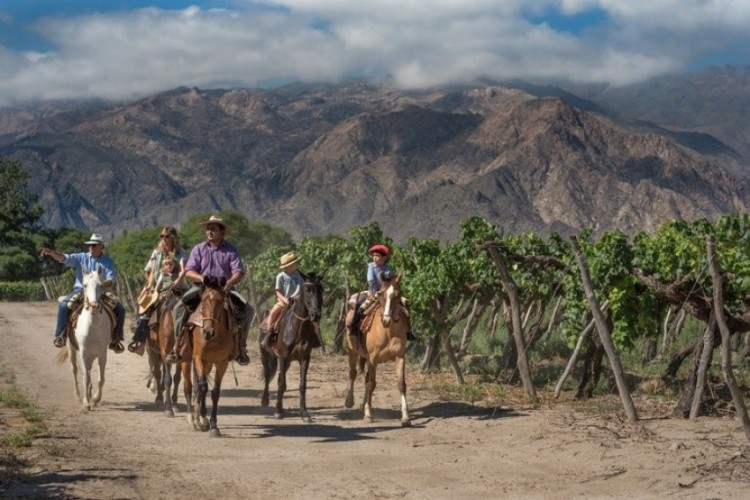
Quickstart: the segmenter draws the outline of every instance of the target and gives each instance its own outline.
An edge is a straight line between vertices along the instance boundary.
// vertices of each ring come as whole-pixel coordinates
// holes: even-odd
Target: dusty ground
[[[258,498],[423,498],[430,499],[483,498],[649,498],[744,499],[750,497],[750,447],[738,423],[730,418],[706,418],[693,422],[659,418],[639,409],[643,420],[634,426],[622,423],[616,402],[610,415],[594,415],[583,405],[543,402],[536,408],[524,403],[507,403],[498,409],[440,400],[429,388],[432,380],[410,371],[407,375],[414,428],[399,427],[399,402],[391,364],[383,367],[374,400],[376,423],[363,424],[359,411],[342,407],[346,387],[344,357],[315,355],[308,380],[308,404],[315,422],[305,425],[291,412],[285,420],[274,420],[271,409],[258,406],[261,386],[257,351],[248,367],[235,366],[238,386],[230,375],[222,392],[218,418],[223,437],[213,439],[188,427],[182,405],[178,418],[165,418],[145,386],[147,359],[128,353],[109,356],[103,402],[92,412],[83,414],[74,398],[69,364],[59,366],[54,362],[58,351],[51,345],[55,303],[0,303],[0,363],[15,374],[16,383],[49,412],[50,433],[26,453],[32,464],[16,479],[3,478],[0,496],[7,498]],[[296,371],[293,367],[285,407],[297,408]],[[59,450],[51,454],[37,451],[44,448]]]

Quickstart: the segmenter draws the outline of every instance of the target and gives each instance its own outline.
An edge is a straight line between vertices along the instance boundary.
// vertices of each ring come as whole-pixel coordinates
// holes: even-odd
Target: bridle
[[[302,296],[301,298],[306,314],[305,316],[301,316],[297,313],[296,308],[292,308],[292,315],[298,320],[302,322],[309,321],[314,322],[319,320],[321,308],[319,303],[322,293],[320,284],[313,282],[304,282],[302,289]]]

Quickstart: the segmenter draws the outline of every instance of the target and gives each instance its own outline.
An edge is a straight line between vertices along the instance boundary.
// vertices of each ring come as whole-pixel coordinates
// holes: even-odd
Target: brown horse
[[[164,414],[169,417],[174,417],[174,408],[177,404],[177,393],[182,376],[181,367],[176,367],[173,377],[170,364],[165,359],[171,351],[175,342],[172,309],[178,297],[170,291],[157,305],[157,323],[150,330],[146,345],[150,371],[150,383],[155,384],[156,397],[155,402],[164,404]],[[182,361],[181,365],[187,365],[188,375],[191,364],[191,360]],[[186,393],[186,400],[189,408],[191,399]],[[166,391],[166,400],[164,395]]]
[[[312,420],[306,408],[306,381],[312,349],[321,346],[318,330],[321,315],[323,290],[322,283],[323,275],[319,276],[314,273],[303,274],[303,284],[301,292],[288,308],[282,312],[278,321],[278,334],[275,342],[266,350],[261,347],[261,359],[263,367],[264,389],[260,404],[266,408],[269,404],[269,383],[278,367],[277,400],[274,415],[277,419],[283,418],[283,396],[287,386],[286,374],[292,360],[298,361],[300,366],[299,395],[299,412],[302,419],[309,424]],[[259,342],[263,341],[263,335],[259,335]]]
[[[402,278],[402,272],[392,278],[382,276],[383,282],[379,295],[378,301],[360,323],[365,337],[366,356],[359,351],[359,337],[347,335],[349,366],[349,382],[345,405],[348,409],[354,406],[354,385],[357,374],[358,361],[364,356],[366,362],[364,406],[364,420],[370,424],[373,420],[371,412],[372,404],[372,395],[376,386],[376,372],[378,364],[395,360],[399,391],[401,395],[401,426],[410,427],[411,423],[406,397],[405,360],[404,356],[409,325],[409,319],[400,302],[400,285]],[[347,323],[351,324],[352,308],[347,314]]]
[[[213,277],[204,277],[203,283],[204,287],[197,311],[199,318],[192,332],[192,355],[193,369],[197,384],[197,392],[193,407],[193,424],[196,430],[209,431],[211,437],[221,436],[217,423],[217,411],[223,377],[233,357],[235,338],[229,324],[228,298],[223,288],[226,282],[223,278],[219,280]],[[206,397],[208,390],[208,376],[215,367],[213,390],[211,391],[212,407],[210,419],[206,420]],[[188,399],[188,390],[192,391],[192,386],[183,363],[183,378],[185,378],[185,394]]]

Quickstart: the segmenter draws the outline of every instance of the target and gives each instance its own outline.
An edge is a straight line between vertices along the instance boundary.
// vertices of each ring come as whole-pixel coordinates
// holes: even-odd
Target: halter
[[[318,310],[313,310],[313,309],[308,302],[308,297],[313,298],[313,299],[318,297],[322,294],[316,292],[308,293],[307,289],[310,288],[316,289],[319,285],[315,283],[305,282],[302,288],[302,296],[301,298],[307,315],[303,317],[297,314],[293,307],[292,310],[292,315],[298,320],[302,322],[309,321],[314,322],[313,315],[312,313],[319,313],[319,305],[316,304]]]
[[[201,299],[201,329],[205,329],[205,322],[212,322],[216,323],[220,321],[221,318],[210,316],[206,316],[204,313],[204,308],[207,302]],[[213,299],[213,292],[217,292],[222,300],[224,296],[218,289],[210,288],[208,290],[211,299]],[[221,304],[219,309],[223,309],[223,304]]]

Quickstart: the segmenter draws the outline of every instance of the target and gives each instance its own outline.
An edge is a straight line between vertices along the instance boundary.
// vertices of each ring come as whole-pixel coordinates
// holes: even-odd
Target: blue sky
[[[106,99],[136,98],[183,85],[204,88],[239,86],[251,87],[295,80],[310,81],[333,81],[353,76],[384,80],[400,88],[411,89],[467,81],[480,77],[537,81],[564,79],[621,85],[668,73],[699,70],[711,65],[750,63],[750,0],[270,0],[263,2],[247,0],[184,1],[180,0],[0,0],[0,105],[28,99],[96,97]]]

